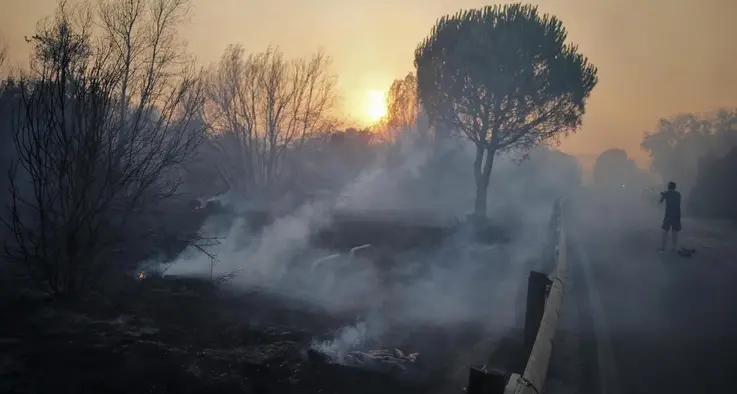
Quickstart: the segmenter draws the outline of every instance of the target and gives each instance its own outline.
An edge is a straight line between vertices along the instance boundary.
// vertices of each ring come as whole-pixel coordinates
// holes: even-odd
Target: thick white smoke
[[[306,302],[329,313],[356,313],[361,317],[357,324],[342,329],[333,340],[315,343],[319,348],[339,359],[348,351],[384,335],[395,325],[416,325],[450,326],[472,322],[488,325],[490,329],[502,329],[514,324],[514,304],[520,286],[526,279],[526,263],[539,258],[554,195],[546,196],[533,186],[540,181],[500,159],[500,170],[493,174],[505,183],[498,192],[492,191],[493,206],[503,207],[496,211],[514,212],[524,227],[523,235],[504,245],[480,245],[461,232],[432,250],[413,250],[395,255],[391,268],[381,268],[392,272],[381,272],[370,260],[311,247],[310,239],[315,230],[327,224],[334,201],[314,201],[304,205],[291,214],[278,219],[256,236],[249,235],[245,219],[238,219],[225,231],[207,222],[201,231],[204,237],[221,237],[221,242],[208,250],[219,260],[213,265],[210,259],[197,250],[186,250],[165,272],[172,275],[208,275],[219,276],[234,273],[227,283],[237,290],[259,289]],[[448,176],[423,178],[421,169],[429,157],[425,151],[405,151],[403,164],[389,168],[378,165],[366,171],[344,190],[336,204],[342,209],[409,209],[426,206],[439,206],[451,213],[467,212],[474,190],[469,157],[462,156],[458,161],[470,165],[452,169]],[[433,190],[432,205],[423,200],[422,190]],[[390,281],[382,280],[387,276],[397,279]]]

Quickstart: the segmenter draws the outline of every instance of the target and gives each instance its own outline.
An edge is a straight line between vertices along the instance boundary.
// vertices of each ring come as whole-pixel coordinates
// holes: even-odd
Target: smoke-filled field
[[[245,218],[233,219],[220,244],[210,250],[218,259],[212,262],[205,254],[186,251],[176,261],[166,264],[148,264],[120,288],[115,304],[96,297],[70,308],[55,304],[9,302],[3,311],[16,316],[3,326],[3,335],[25,331],[23,336],[3,339],[3,391],[16,392],[115,392],[150,390],[157,392],[279,392],[453,392],[464,385],[469,364],[485,363],[500,341],[515,329],[515,308],[520,284],[524,283],[526,263],[538,257],[545,226],[527,226],[524,239],[490,244],[474,241],[464,224],[417,219],[413,221],[383,220],[375,215],[343,215],[343,222],[330,219],[338,216],[314,204],[289,217],[280,218],[258,231],[248,229]],[[319,236],[339,226],[367,229],[354,235],[358,248],[344,248],[349,239]],[[361,236],[371,236],[371,226],[403,241],[367,246]],[[226,218],[213,216],[203,230],[218,233],[211,225]],[[434,240],[430,246],[417,241],[426,238]]]
[[[485,363],[500,340],[515,330],[515,316],[519,293],[530,261],[539,259],[546,222],[524,223],[524,234],[511,234],[510,225],[500,228],[489,226],[482,241],[473,236],[468,224],[459,219],[433,217],[426,212],[379,210],[335,210],[319,204],[311,204],[260,229],[249,227],[248,215],[229,220],[225,217],[211,217],[203,231],[211,231],[223,241],[212,250],[215,260],[195,249],[184,252],[176,262],[149,266],[149,275],[210,277],[223,279],[223,293],[240,323],[259,330],[271,330],[276,327],[287,332],[303,332],[303,337],[288,346],[294,356],[328,368],[349,367],[353,373],[380,373],[397,382],[427,391],[430,387],[446,389],[450,385],[460,386],[464,383],[468,365]],[[215,229],[218,222],[225,231],[218,235]]]

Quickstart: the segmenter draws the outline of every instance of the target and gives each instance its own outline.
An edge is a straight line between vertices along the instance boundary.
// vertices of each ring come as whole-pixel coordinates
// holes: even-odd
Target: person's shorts
[[[681,220],[680,216],[665,216],[663,220],[661,228],[665,231],[681,231],[682,227],[681,224]]]

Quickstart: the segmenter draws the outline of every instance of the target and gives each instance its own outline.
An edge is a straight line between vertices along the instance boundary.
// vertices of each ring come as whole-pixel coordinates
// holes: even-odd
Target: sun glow
[[[373,90],[366,93],[365,111],[365,115],[368,121],[373,122],[377,122],[383,117],[387,114],[387,100],[386,95],[383,91]]]

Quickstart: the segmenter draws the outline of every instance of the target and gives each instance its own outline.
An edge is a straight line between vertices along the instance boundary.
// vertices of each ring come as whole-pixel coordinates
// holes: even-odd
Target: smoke
[[[238,218],[226,231],[209,221],[202,227],[201,236],[221,238],[221,242],[208,251],[217,257],[216,263],[196,250],[186,250],[175,262],[168,265],[167,275],[234,275],[227,282],[236,292],[257,289],[300,301],[329,314],[360,317],[355,324],[342,328],[331,338],[313,343],[315,347],[339,360],[349,351],[373,343],[380,343],[400,327],[414,326],[447,327],[473,323],[496,331],[512,327],[515,321],[515,303],[520,287],[525,281],[530,262],[539,260],[553,203],[560,193],[549,185],[557,174],[549,167],[558,165],[564,173],[569,162],[536,162],[535,166],[548,167],[545,183],[534,176],[535,168],[528,168],[512,162],[511,158],[502,158],[494,174],[497,186],[490,194],[493,200],[492,216],[507,211],[521,227],[508,243],[487,245],[475,242],[468,231],[458,231],[433,248],[395,251],[390,265],[380,265],[358,253],[315,248],[310,242],[316,231],[330,225],[331,210],[393,209],[406,210],[438,210],[459,215],[468,212],[474,192],[471,164],[471,150],[454,145],[446,151],[452,153],[443,164],[445,174],[426,170],[433,165],[429,151],[417,148],[406,148],[401,153],[402,160],[396,165],[377,164],[366,170],[341,192],[337,201],[319,200],[306,203],[290,214],[279,218],[256,235],[251,234],[246,219]],[[566,189],[568,185],[557,185],[560,190]]]

